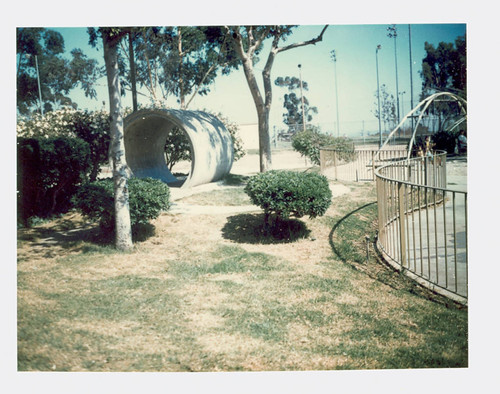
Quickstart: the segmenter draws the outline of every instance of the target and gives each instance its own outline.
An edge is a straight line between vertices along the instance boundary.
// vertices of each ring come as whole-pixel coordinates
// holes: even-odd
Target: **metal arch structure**
[[[168,109],[148,109],[135,112],[126,117],[124,121],[124,136],[126,160],[133,176],[140,178],[150,177],[155,179],[159,179],[172,186],[178,186],[186,188],[217,181],[221,179],[230,172],[234,156],[233,145],[231,135],[224,125],[217,117],[202,111],[195,111]],[[184,182],[173,175],[168,168],[164,154],[164,148],[168,133],[176,126],[186,133],[190,144],[191,156],[191,169],[190,173]]]
[[[450,130],[451,130],[457,127],[467,119],[467,101],[461,97],[449,92],[439,92],[427,97],[423,100],[409,112],[405,116],[395,128],[390,133],[373,158],[375,159],[379,158],[380,152],[390,140],[390,139],[395,133],[404,123],[404,122],[420,109],[422,109],[414,128],[408,149],[407,160],[409,160],[412,150],[416,134],[416,132],[425,113],[434,100],[443,96],[448,97],[454,100],[458,103],[463,116],[457,121],[453,125]]]

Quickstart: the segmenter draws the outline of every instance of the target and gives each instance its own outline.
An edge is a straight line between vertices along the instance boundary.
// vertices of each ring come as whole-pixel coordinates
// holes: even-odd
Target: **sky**
[[[387,28],[393,24],[329,24],[321,42],[279,53],[272,69],[272,81],[281,76],[300,76],[298,65],[301,64],[301,77],[310,87],[304,93],[311,105],[317,107],[318,113],[313,115],[311,123],[320,127],[323,132],[337,133],[337,98],[338,104],[339,135],[353,136],[363,131],[374,132],[378,130],[378,122],[375,117],[377,84],[376,47],[381,45],[378,55],[380,87],[385,84],[388,92],[396,96],[396,56],[401,117],[411,109],[411,98],[409,48],[409,25],[411,26],[411,37],[413,88],[413,104],[417,106],[421,88],[421,78],[419,74],[425,53],[424,45],[426,41],[436,46],[441,42],[454,42],[456,38],[466,33],[466,23],[444,24],[396,24],[397,38],[389,38]],[[227,76],[219,75],[210,87],[210,93],[205,96],[197,96],[188,109],[207,109],[221,113],[237,124],[257,124],[257,113],[243,71],[241,67]],[[63,35],[67,52],[76,47],[81,48],[89,56],[103,63],[102,45],[98,49],[88,46],[88,35],[85,27],[67,27],[47,26],[58,31]],[[75,89],[70,96],[83,109],[102,109],[102,101],[108,102],[106,79],[102,78],[98,83],[98,100],[87,100],[80,89]],[[287,90],[273,85],[273,104],[271,109],[270,124],[272,128],[284,129],[283,116],[283,97]],[[300,25],[284,44],[312,39],[320,33],[324,24]],[[256,75],[262,90],[261,73],[270,47],[268,42],[260,56],[260,62],[255,65]],[[131,106],[131,95],[128,91],[122,102],[122,106]],[[179,107],[174,97],[169,97],[166,103],[171,107]],[[335,50],[337,62],[332,61],[331,50]],[[334,87],[337,82],[337,93]]]

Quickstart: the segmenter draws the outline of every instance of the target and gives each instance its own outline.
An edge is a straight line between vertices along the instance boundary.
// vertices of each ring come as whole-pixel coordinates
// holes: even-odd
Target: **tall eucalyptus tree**
[[[274,26],[226,26],[226,36],[231,41],[243,68],[250,91],[257,110],[260,160],[260,172],[266,172],[272,168],[271,142],[269,132],[269,118],[272,101],[272,92],[271,71],[277,55],[282,52],[308,45],[312,45],[322,41],[323,35],[328,26],[324,26],[318,36],[309,40],[285,45],[281,45],[292,33],[296,26],[286,25]],[[259,88],[254,67],[258,54],[262,51],[264,40],[271,39],[271,43],[262,75],[264,91]]]

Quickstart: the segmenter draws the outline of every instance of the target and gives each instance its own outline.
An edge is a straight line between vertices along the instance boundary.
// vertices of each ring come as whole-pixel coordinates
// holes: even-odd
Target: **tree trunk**
[[[118,250],[128,250],[132,248],[131,224],[130,219],[128,185],[129,172],[125,158],[125,152],[123,128],[123,116],[121,106],[121,101],[119,77],[117,47],[118,39],[110,39],[108,35],[103,34],[103,40],[104,56],[106,67],[110,105],[110,113],[111,117],[110,130],[111,137],[110,152],[113,169],[114,191],[115,225],[115,245]]]
[[[183,68],[183,61],[184,55],[182,47],[182,30],[180,26],[178,28],[178,44],[179,66],[179,88],[180,108],[182,109],[186,109],[185,98],[184,86],[183,73],[184,73]]]
[[[265,107],[257,107],[258,111],[258,124],[259,146],[259,153],[260,172],[265,172],[272,169],[272,160],[271,143],[269,133],[269,110]]]
[[[266,172],[272,168],[272,161],[271,144],[269,134],[269,118],[270,108],[264,101],[259,89],[253,68],[251,57],[248,57],[242,61],[243,67],[247,82],[253,98],[256,107],[258,119],[259,152],[260,168],[260,172]],[[267,96],[271,92],[266,92]]]
[[[137,97],[136,76],[136,72],[134,54],[133,43],[132,32],[128,32],[129,52],[130,73],[131,79],[132,100],[133,102],[133,110],[134,112],[138,110]]]

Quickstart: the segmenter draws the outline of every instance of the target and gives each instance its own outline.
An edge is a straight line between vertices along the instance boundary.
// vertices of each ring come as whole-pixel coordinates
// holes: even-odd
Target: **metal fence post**
[[[401,264],[404,268],[407,262],[406,249],[406,230],[404,222],[406,214],[405,211],[405,196],[406,188],[404,182],[398,182],[399,218],[399,232],[400,244],[401,260]]]
[[[334,154],[334,160],[335,176],[335,180],[338,180],[337,167],[337,152],[335,149]]]
[[[372,156],[372,168],[373,180],[375,180],[375,160],[374,160],[376,152],[372,150],[371,154]]]

